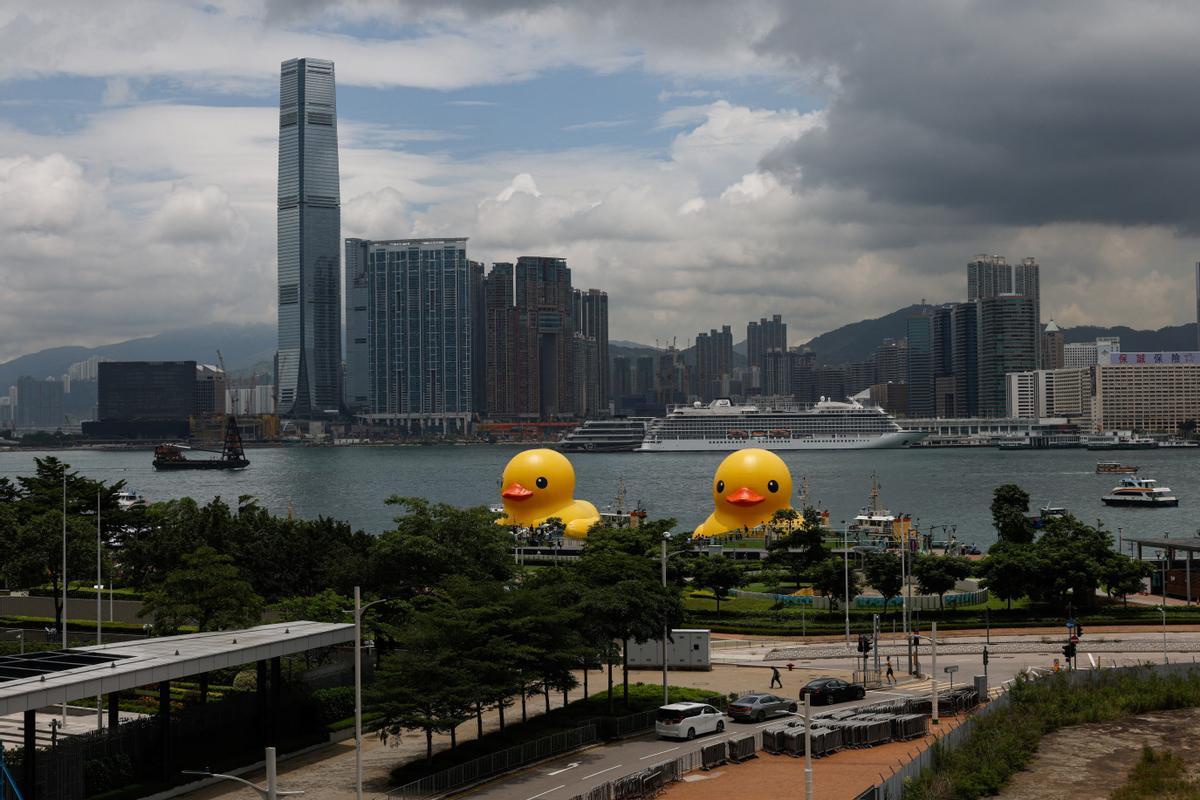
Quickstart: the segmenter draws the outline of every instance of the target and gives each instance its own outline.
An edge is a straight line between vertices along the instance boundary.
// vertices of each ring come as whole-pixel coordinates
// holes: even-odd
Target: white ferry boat
[[[902,430],[892,417],[880,408],[864,406],[857,401],[837,402],[823,398],[808,409],[778,410],[749,405],[733,405],[728,399],[718,399],[705,406],[699,403],[671,408],[666,417],[653,420],[649,425],[641,452],[707,451],[725,451],[755,447],[774,450],[813,449],[865,449],[906,447],[927,435],[925,431]]]
[[[1132,477],[1121,478],[1120,484],[1101,498],[1104,504],[1111,506],[1156,507],[1162,506],[1167,507],[1178,506],[1179,502],[1168,487],[1158,487],[1156,480]]]
[[[565,436],[557,445],[560,450],[566,452],[623,452],[634,451],[642,444],[646,431],[647,418],[631,418],[599,420],[588,420]]]

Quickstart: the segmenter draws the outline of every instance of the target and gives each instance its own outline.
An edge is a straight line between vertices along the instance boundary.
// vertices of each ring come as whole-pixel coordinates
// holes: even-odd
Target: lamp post
[[[195,775],[218,778],[238,782],[251,788],[261,797],[267,800],[275,800],[279,797],[305,794],[303,790],[281,790],[277,788],[276,747],[266,747],[264,762],[267,785],[263,788],[240,777],[208,771],[184,770],[183,774]]]
[[[667,654],[668,625],[664,618],[661,646],[662,664],[663,705],[669,704],[669,692]],[[667,562],[668,558],[685,553],[681,551],[668,555],[667,548],[669,539],[675,534],[671,530],[663,533],[661,541],[661,580],[663,589],[667,588]]]
[[[840,522],[843,528],[843,550],[844,572],[844,598],[843,602],[844,608],[845,630],[845,646],[848,650],[850,646],[849,592],[848,569],[848,528],[844,519]]]
[[[361,664],[361,621],[363,613],[373,605],[390,601],[390,598],[383,598],[372,601],[365,605],[361,605],[360,587],[355,585],[354,594],[355,606],[353,610],[355,625],[355,658],[354,665],[355,687],[355,782],[356,800],[362,800],[362,754],[361,750],[362,734],[362,687]]]
[[[1163,662],[1164,664],[1168,663],[1167,648],[1166,610],[1165,605],[1159,607],[1159,610],[1162,616],[1163,632]]]
[[[66,465],[63,463],[62,500],[62,563],[61,567],[62,591],[62,610],[61,617],[62,649],[64,653],[68,648],[67,623],[67,599],[68,595],[67,588],[67,478]],[[62,722],[65,727],[66,720],[66,701],[64,700],[62,706]]]
[[[96,625],[97,645],[102,644],[102,607],[101,536],[101,493],[98,487],[96,502]],[[102,693],[97,693],[97,710],[96,714],[97,730],[102,730],[103,726]]]
[[[805,693],[804,701],[805,731],[805,794],[806,800],[814,800],[813,785],[811,734],[811,693]]]

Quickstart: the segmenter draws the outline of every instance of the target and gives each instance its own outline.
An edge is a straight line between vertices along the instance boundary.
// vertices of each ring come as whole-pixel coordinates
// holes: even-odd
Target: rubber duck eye
[[[717,493],[723,493],[725,487],[724,480],[719,480],[716,485],[716,489]]]
[[[767,485],[769,492],[773,493],[777,492],[779,488],[779,483],[775,480],[770,480]]]
[[[547,478],[543,477],[538,477],[536,480],[536,484],[537,488],[542,489],[547,488],[548,484]]]

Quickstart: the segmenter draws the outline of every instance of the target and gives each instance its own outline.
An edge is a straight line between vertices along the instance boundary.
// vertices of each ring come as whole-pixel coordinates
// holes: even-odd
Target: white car
[[[725,726],[724,717],[715,707],[707,704],[691,702],[682,702],[663,706],[658,709],[655,728],[657,735],[661,737],[692,740],[697,735],[723,731]]]

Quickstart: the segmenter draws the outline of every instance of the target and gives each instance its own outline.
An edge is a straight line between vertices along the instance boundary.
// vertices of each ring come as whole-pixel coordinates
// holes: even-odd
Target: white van
[[[715,732],[722,732],[725,726],[724,717],[715,707],[707,704],[691,702],[681,702],[660,707],[657,712],[655,731],[660,737],[692,740],[695,736]]]

